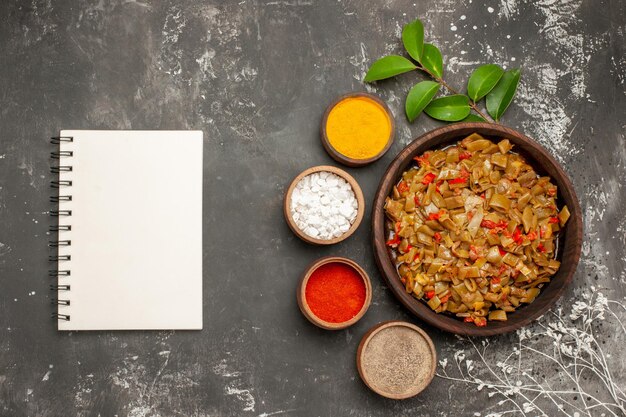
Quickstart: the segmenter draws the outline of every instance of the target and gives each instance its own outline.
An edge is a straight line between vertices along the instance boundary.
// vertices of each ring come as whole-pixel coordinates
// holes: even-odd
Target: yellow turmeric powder
[[[344,99],[334,106],[329,113],[326,124],[326,135],[331,146],[338,152],[349,158],[360,160],[372,158],[381,152],[390,140],[392,127],[390,117],[386,110],[377,102],[367,97],[357,96]]]

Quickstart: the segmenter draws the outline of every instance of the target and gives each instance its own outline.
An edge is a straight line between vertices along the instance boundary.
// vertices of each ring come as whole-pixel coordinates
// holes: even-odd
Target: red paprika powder
[[[356,270],[345,264],[337,262],[331,262],[318,267],[309,278],[305,290],[305,298],[310,309],[319,319],[333,323],[340,323],[348,321],[357,315],[365,303],[366,295],[366,289],[364,281]]]

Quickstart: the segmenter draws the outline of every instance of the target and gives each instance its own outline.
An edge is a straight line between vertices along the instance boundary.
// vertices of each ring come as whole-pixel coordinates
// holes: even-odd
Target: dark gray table
[[[552,152],[573,178],[585,215],[586,230],[582,262],[560,306],[564,318],[585,294],[602,292],[609,300],[624,301],[626,274],[626,225],[625,50],[626,7],[623,1],[544,0],[533,5],[515,0],[489,1],[365,1],[347,0],[316,2],[311,0],[217,2],[181,1],[3,1],[0,7],[0,324],[0,416],[94,416],[383,415],[444,416],[483,415],[512,410],[521,415],[537,392],[525,389],[506,398],[492,388],[438,377],[421,396],[402,402],[385,401],[368,390],[359,380],[354,361],[357,344],[370,325],[394,318],[420,323],[406,313],[384,286],[373,262],[368,216],[352,238],[331,248],[310,247],[293,236],[282,219],[282,194],[292,177],[309,166],[331,162],[318,140],[318,122],[325,107],[337,94],[367,88],[360,81],[372,60],[389,52],[400,53],[399,28],[415,16],[424,19],[428,38],[444,50],[447,80],[460,88],[475,65],[488,62],[524,67],[519,95],[502,122],[532,136]],[[201,129],[205,132],[204,207],[204,330],[200,332],[116,332],[58,333],[49,317],[47,226],[50,136],[62,128],[125,129]],[[295,296],[296,280],[306,264],[319,256],[331,254],[350,256],[366,268],[374,282],[373,305],[362,321],[349,330],[332,333],[313,328],[299,313]],[[489,339],[482,358],[484,340],[461,340],[425,326],[434,339],[449,376],[458,377],[457,360],[481,379],[498,381],[499,362],[524,345],[553,357],[552,336],[511,335]],[[548,415],[613,415],[605,407],[583,408],[597,398],[609,398],[601,379],[585,372],[585,386],[576,386],[558,365],[526,358],[510,375],[526,368],[542,385],[563,393],[540,396],[535,403]],[[387,164],[405,144],[438,124],[424,116],[411,126],[403,117],[404,95],[419,77],[412,73],[373,88],[392,107],[398,126],[396,142],[384,158],[369,167],[350,171],[362,185],[368,203]],[[610,302],[611,311],[592,325],[616,387],[625,389],[623,307]],[[529,329],[534,335],[556,319],[554,313]],[[527,384],[519,372],[510,385]]]

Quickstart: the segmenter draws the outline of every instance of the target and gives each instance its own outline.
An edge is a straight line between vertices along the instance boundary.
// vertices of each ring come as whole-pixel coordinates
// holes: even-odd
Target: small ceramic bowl
[[[436,350],[430,337],[419,327],[411,323],[400,321],[388,321],[380,323],[372,328],[363,336],[357,351],[357,369],[362,380],[371,390],[384,397],[398,400],[413,397],[425,389],[431,382],[435,374],[437,362]],[[388,378],[381,378],[376,374],[380,372],[380,366],[388,366],[392,374],[396,371],[392,368],[402,362],[399,357],[407,352],[394,352],[394,349],[404,350],[409,343],[412,343],[417,360],[422,362],[423,366],[416,370],[413,380],[400,387],[389,386],[389,381],[399,381],[391,375],[387,375]],[[396,375],[406,377],[407,369],[399,370]],[[381,341],[372,341],[376,336],[386,338]],[[377,362],[376,365],[368,364],[368,360]],[[394,343],[394,337],[402,344]],[[407,363],[415,363],[413,359]],[[394,355],[393,359],[390,355]]]
[[[333,256],[329,256],[318,259],[308,266],[301,277],[297,290],[297,301],[300,309],[304,316],[313,324],[323,329],[330,330],[337,330],[344,329],[351,326],[361,319],[368,309],[371,303],[372,291],[370,278],[364,270],[357,263],[350,259],[342,257]],[[321,266],[330,263],[341,263],[350,267],[356,271],[362,279],[365,285],[366,294],[364,303],[359,312],[351,319],[347,321],[339,323],[328,322],[321,319],[314,314],[309,307],[306,300],[306,289],[310,276]]]
[[[389,149],[394,141],[395,129],[395,124],[393,116],[388,106],[379,98],[369,93],[360,92],[358,93],[352,93],[343,95],[334,100],[327,108],[322,118],[320,128],[321,141],[324,148],[331,157],[338,162],[351,167],[361,167],[369,164],[381,158]],[[368,159],[354,159],[344,155],[336,150],[330,143],[328,137],[326,127],[328,118],[331,111],[335,106],[345,99],[356,97],[364,97],[373,101],[383,108],[387,115],[390,121],[391,129],[388,140],[385,146],[379,153]]]
[[[288,188],[284,200],[284,215],[288,225],[293,232],[301,239],[306,242],[317,245],[329,245],[341,242],[353,234],[360,224],[364,214],[365,204],[362,190],[354,178],[343,170],[336,167],[330,166],[320,165],[305,170],[295,177]],[[325,171],[338,175],[350,184],[357,200],[357,214],[356,218],[347,232],[340,236],[332,239],[327,240],[315,238],[308,235],[298,227],[291,214],[291,197],[295,187],[301,179],[313,173]]]

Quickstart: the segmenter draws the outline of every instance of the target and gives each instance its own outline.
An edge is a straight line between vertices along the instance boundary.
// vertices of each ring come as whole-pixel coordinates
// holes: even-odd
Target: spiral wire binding
[[[50,202],[53,203],[57,203],[61,201],[72,201],[72,196],[70,195],[66,195],[62,196],[51,196],[50,198]]]
[[[51,181],[51,185],[50,183],[51,188],[55,188],[68,187],[72,186],[72,181],[65,180],[63,181]]]
[[[49,262],[56,264],[56,268],[48,271],[48,276],[57,279],[71,276],[71,270],[67,269],[59,270],[58,261],[71,261],[71,255],[68,254],[58,255],[58,247],[71,247],[71,240],[67,239],[60,239],[58,233],[65,231],[71,231],[72,227],[68,224],[61,224],[62,218],[72,216],[72,210],[60,210],[57,206],[57,210],[50,210],[50,216],[58,218],[58,223],[49,227],[49,232],[53,233],[57,233],[57,238],[48,242],[49,247],[56,249],[57,253],[48,257]],[[57,179],[50,182],[51,189],[59,189],[58,194],[50,196],[50,203],[57,204],[64,202],[72,201],[72,195],[65,192],[62,193],[61,189],[65,189],[72,186],[72,180],[61,180]],[[58,161],[59,165],[51,166],[50,170],[51,174],[57,175],[63,172],[72,172],[73,168],[71,165],[61,164],[61,160],[66,158],[73,157],[74,151],[63,151],[57,150],[50,153],[51,159]],[[62,291],[65,292],[71,290],[71,286],[67,284],[57,284],[50,284],[50,290],[56,294]],[[57,136],[51,138],[51,143],[55,145],[59,145],[64,142],[73,142],[73,137],[69,136]],[[70,306],[70,299],[51,298],[51,304],[58,308],[58,306]],[[51,318],[56,320],[67,321],[71,319],[69,314],[62,314],[57,312],[51,313]]]
[[[71,231],[71,225],[51,225],[49,229],[50,232],[69,231]]]
[[[58,217],[63,216],[70,216],[72,215],[72,211],[70,210],[52,210],[48,213],[52,216]]]

